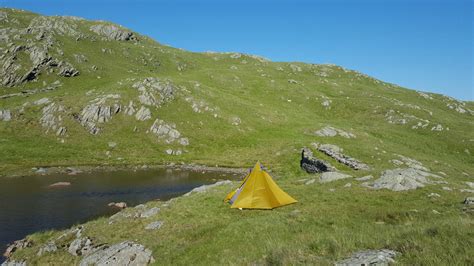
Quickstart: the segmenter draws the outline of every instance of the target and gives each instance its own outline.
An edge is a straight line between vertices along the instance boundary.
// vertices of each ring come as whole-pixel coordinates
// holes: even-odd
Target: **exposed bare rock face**
[[[172,83],[168,81],[164,82],[156,78],[147,78],[141,81],[134,83],[132,87],[138,90],[140,94],[138,98],[140,103],[144,105],[151,106],[160,107],[161,105],[174,99],[177,89]]]
[[[349,258],[339,261],[334,264],[337,266],[343,266],[364,265],[387,265],[394,263],[395,261],[394,259],[397,254],[398,253],[392,250],[382,249],[380,250],[370,250],[360,251],[353,254]]]
[[[382,174],[380,178],[372,182],[363,183],[364,186],[375,189],[388,189],[394,191],[402,191],[416,189],[420,187],[424,187],[426,184],[430,184],[434,183],[427,177],[435,177],[439,178],[439,176],[433,174],[419,169],[411,168],[398,168],[390,170],[385,170]]]
[[[329,144],[321,144],[323,145],[319,145],[318,150],[333,158],[339,162],[348,166],[356,170],[370,170],[369,166],[357,160],[342,153],[342,149],[335,145]]]
[[[164,121],[159,119],[156,119],[150,129],[151,132],[156,135],[159,139],[163,140],[167,143],[170,144],[176,142],[184,146],[188,146],[189,142],[187,138],[183,138],[181,137],[181,133],[177,130],[175,125],[173,124],[168,124]]]
[[[149,108],[142,106],[140,108],[135,115],[135,118],[139,121],[143,121],[148,120],[152,118],[151,116],[151,112]]]
[[[12,117],[11,114],[10,110],[6,109],[0,109],[0,121],[10,121]]]
[[[334,169],[329,163],[322,160],[318,159],[314,156],[312,152],[309,148],[306,147],[302,149],[301,155],[302,157],[300,161],[300,167],[308,173],[319,173],[334,170]]]
[[[78,119],[82,126],[84,126],[91,134],[95,135],[99,133],[100,131],[98,124],[102,124],[108,122],[113,116],[121,111],[122,107],[118,99],[120,99],[120,94],[110,94],[108,95],[104,95],[90,101],[90,103],[85,107],[83,109]]]
[[[315,132],[316,135],[324,137],[333,137],[338,135],[343,137],[346,138],[353,138],[357,137],[353,134],[349,132],[344,131],[340,129],[335,128],[330,126],[327,126]]]
[[[79,264],[80,266],[99,265],[123,265],[138,266],[147,265],[155,261],[150,250],[145,248],[143,245],[130,241],[126,241],[111,246],[102,248],[86,256],[81,260]]]
[[[57,136],[61,136],[65,135],[67,131],[66,127],[62,125],[63,120],[62,115],[65,111],[63,106],[59,104],[52,102],[44,107],[42,110],[42,115],[40,119],[40,122],[46,133],[49,133],[50,131],[54,132]]]
[[[103,37],[108,40],[127,41],[137,41],[137,38],[133,32],[118,27],[114,25],[104,24],[98,24],[90,27],[90,30],[95,33]]]

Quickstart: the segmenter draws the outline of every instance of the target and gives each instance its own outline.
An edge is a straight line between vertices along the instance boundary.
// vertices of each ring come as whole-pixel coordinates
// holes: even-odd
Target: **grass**
[[[81,32],[96,39],[85,38],[78,41],[69,36],[55,35],[56,46],[64,52],[64,57],[52,48],[51,55],[70,61],[82,73],[76,78],[59,78],[54,74],[42,73],[37,81],[12,88],[0,87],[0,95],[36,88],[60,79],[62,86],[58,89],[25,97],[14,97],[0,101],[0,109],[10,109],[15,117],[11,122],[0,122],[0,175],[27,174],[30,168],[38,166],[162,164],[172,162],[179,162],[236,167],[250,167],[258,160],[270,168],[278,183],[298,200],[297,204],[269,211],[245,211],[231,210],[221,201],[231,187],[218,188],[208,193],[179,198],[168,207],[164,207],[157,218],[166,222],[161,229],[151,233],[142,229],[151,219],[108,225],[106,217],[86,223],[86,234],[100,243],[113,243],[124,240],[136,240],[152,250],[157,264],[313,264],[328,265],[361,249],[389,248],[401,252],[396,261],[409,265],[473,265],[473,218],[461,211],[461,202],[468,194],[459,192],[466,181],[472,181],[474,170],[474,129],[473,114],[453,111],[446,105],[457,104],[474,111],[474,103],[456,101],[437,94],[428,94],[433,99],[426,99],[414,91],[380,81],[353,71],[330,65],[262,61],[246,55],[236,58],[224,53],[194,53],[165,46],[141,35],[138,43],[100,40],[88,30],[95,21],[74,21]],[[434,173],[443,172],[453,191],[444,191],[439,184],[408,192],[372,191],[360,186],[353,180],[325,184],[301,185],[297,180],[311,177],[299,170],[299,154],[302,147],[309,146],[313,142],[337,144],[345,153],[370,165],[371,171],[354,171],[317,152],[317,156],[328,160],[342,172],[358,177],[370,174],[378,177],[383,170],[396,168],[390,161],[400,154],[420,161]],[[175,99],[159,108],[151,108],[153,119],[141,122],[122,113],[114,116],[109,123],[100,124],[102,132],[94,137],[73,118],[91,100],[102,94],[121,94],[120,104],[125,107],[131,99],[138,105],[138,93],[131,85],[147,77],[155,77],[172,82],[177,89]],[[67,107],[62,121],[69,130],[64,139],[45,132],[39,122],[42,108],[30,104],[44,96]],[[35,244],[32,248],[15,252],[14,259],[27,258],[30,264],[70,264],[79,260],[63,251],[40,257],[35,255],[41,244],[62,232],[50,231],[30,235]],[[160,141],[147,131],[156,117],[171,123],[191,142],[186,148]],[[427,129],[411,129],[418,122],[412,119],[406,124],[390,124],[385,116],[391,110],[431,121]],[[318,137],[313,132],[327,125],[355,133],[356,139]],[[8,27],[26,27],[37,14],[3,9],[9,17],[18,19],[18,24],[10,23]],[[203,102],[215,111],[194,112],[186,97]],[[182,156],[171,156],[164,153],[169,148],[187,150]],[[118,143],[110,158],[105,155],[110,141]],[[73,54],[84,54],[88,62],[80,63],[75,61]],[[433,200],[426,196],[433,191],[442,196]],[[440,123],[445,130],[438,132],[430,129]],[[26,66],[28,57],[23,54],[18,59]],[[331,100],[330,109],[321,105],[325,99]],[[236,116],[242,121],[238,126],[231,124]],[[24,103],[29,103],[22,115],[19,111]],[[302,71],[294,71],[290,65],[298,65]],[[354,183],[350,189],[342,187],[347,182]],[[98,66],[97,72],[90,69],[92,65]],[[150,206],[163,204],[152,201]]]

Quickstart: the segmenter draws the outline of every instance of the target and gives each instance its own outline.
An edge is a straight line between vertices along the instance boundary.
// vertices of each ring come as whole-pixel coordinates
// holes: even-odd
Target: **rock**
[[[164,121],[159,119],[156,119],[150,129],[150,131],[154,134],[160,139],[164,140],[165,142],[169,144],[179,140],[181,133],[177,130],[176,129],[174,124],[168,124]]]
[[[382,249],[380,250],[372,250],[360,251],[353,254],[349,258],[339,261],[334,264],[337,266],[344,266],[365,265],[378,265],[382,266],[385,265],[387,266],[395,262],[394,259],[397,254],[398,253],[392,250]]]
[[[333,158],[339,162],[348,166],[356,170],[370,170],[369,166],[357,160],[342,153],[342,149],[335,145],[329,144],[322,144],[324,145],[319,145],[318,150]]]
[[[231,185],[232,183],[233,182],[229,180],[225,180],[223,181],[219,181],[213,184],[208,185],[204,185],[195,188],[189,192],[185,194],[184,195],[184,196],[188,196],[192,194],[193,193],[202,193],[206,192],[210,189],[218,186],[227,185]]]
[[[48,242],[40,248],[37,254],[37,256],[41,256],[45,254],[45,253],[49,253],[57,251],[58,249],[54,241],[50,241]]]
[[[71,242],[71,243],[68,248],[68,252],[73,255],[76,256],[86,255],[94,251],[96,249],[95,248],[91,239],[87,237],[82,237],[84,238],[77,238]]]
[[[436,126],[432,127],[431,131],[443,131],[443,129],[444,129],[442,125],[438,124]]]
[[[127,208],[127,204],[124,202],[120,202],[114,203],[116,202],[112,202],[107,205],[111,207],[116,207],[122,209]]]
[[[289,79],[288,82],[288,83],[293,84],[298,84],[298,81],[297,81],[293,79]]]
[[[33,242],[28,239],[25,238],[25,239],[18,240],[9,245],[3,255],[3,256],[7,258],[11,257],[12,254],[18,250],[19,250],[30,247],[33,245]]]
[[[12,117],[11,114],[10,110],[6,109],[0,109],[0,121],[10,121]]]
[[[321,183],[325,183],[330,182],[341,179],[351,178],[352,176],[346,174],[335,172],[323,172],[321,176],[319,182]]]
[[[469,187],[474,189],[474,182],[465,182],[465,185],[466,183]]]
[[[345,138],[353,138],[357,137],[353,134],[330,126],[327,126],[323,128],[315,132],[315,133],[317,136],[326,137],[333,137],[337,135],[341,136]]]
[[[58,65],[58,74],[59,76],[68,77],[74,77],[79,75],[81,73],[76,69],[69,63],[64,61],[60,61]]]
[[[66,127],[62,126],[62,113],[64,113],[64,106],[60,105],[53,102],[43,107],[42,111],[42,115],[40,119],[40,122],[43,128],[46,130],[45,133],[49,133],[51,131],[55,132],[56,135],[59,136],[65,135],[67,131]]]
[[[154,207],[152,208],[147,210],[143,212],[138,216],[141,218],[149,218],[153,216],[154,216],[160,212],[160,208],[158,207]]]
[[[460,189],[460,192],[467,193],[474,193],[474,189]]]
[[[135,108],[133,101],[130,101],[128,106],[125,109],[125,114],[132,116],[135,112],[136,111]]]
[[[50,103],[50,100],[47,98],[42,98],[38,100],[33,102],[34,105],[42,105]]]
[[[67,167],[66,169],[66,173],[69,175],[76,175],[80,173],[82,173],[82,171],[78,169],[70,167]]]
[[[426,167],[424,167],[422,163],[414,159],[401,155],[397,154],[397,155],[400,160],[396,160],[396,159],[390,161],[393,163],[398,166],[402,165],[404,164],[410,168],[412,168],[427,172],[431,171]]]
[[[431,198],[432,197],[441,197],[439,194],[435,193],[431,193],[427,196]]]
[[[80,261],[79,265],[82,266],[96,265],[100,266],[105,265],[125,265],[136,266],[147,265],[155,261],[150,250],[146,249],[143,245],[135,243],[131,241],[127,241],[110,246],[102,248],[86,256]]]
[[[363,177],[357,178],[355,178],[355,180],[360,181],[366,181],[372,179],[373,177],[372,175],[368,175]]]
[[[237,126],[241,124],[241,119],[238,117],[233,117],[232,120],[232,125]]]
[[[177,89],[172,83],[168,81],[164,82],[157,78],[146,78],[142,81],[140,81],[133,84],[132,87],[138,90],[140,94],[138,97],[139,100],[143,105],[159,107],[165,103],[169,102],[173,100]]]
[[[149,108],[143,106],[142,105],[136,114],[135,117],[138,121],[143,121],[151,119],[151,112]]]
[[[351,183],[347,183],[343,186],[347,188],[348,188],[352,186],[352,184]]]
[[[147,230],[156,230],[160,228],[163,224],[163,222],[161,221],[157,221],[153,222],[149,224],[144,228]]]
[[[47,169],[45,168],[39,167],[41,168],[36,169],[35,173],[44,175],[45,174],[47,173]]]
[[[189,141],[188,138],[180,138],[179,140],[179,144],[184,145],[182,146],[187,146],[189,145]]]
[[[316,179],[311,179],[309,180],[308,180],[303,184],[308,185],[315,183]]]
[[[467,197],[464,201],[463,203],[467,205],[474,205],[474,197]]]
[[[99,133],[100,129],[97,124],[101,123],[105,123],[109,121],[113,116],[121,111],[121,104],[116,100],[120,98],[120,95],[116,94],[111,94],[107,95],[100,96],[90,101],[88,105],[82,109],[81,114],[77,118],[81,125],[87,129],[91,134],[95,135]]]
[[[90,27],[90,30],[96,33],[97,34],[102,36],[109,40],[126,41],[137,41],[137,39],[133,32],[120,28],[114,25],[102,24],[97,24]]]
[[[27,266],[26,261],[19,261],[11,260],[7,260],[0,265],[2,266]]]
[[[114,149],[117,145],[117,143],[115,142],[109,142],[108,145],[109,148]]]
[[[451,191],[453,190],[449,187],[442,187],[443,190],[447,191]]]
[[[58,182],[51,184],[47,187],[52,187],[50,188],[57,187],[62,187],[69,186],[72,184],[69,182]]]
[[[322,160],[320,160],[314,157],[312,151],[308,148],[304,147],[302,150],[300,163],[300,167],[308,173],[319,173],[328,171],[333,170],[332,166],[328,163]]]
[[[383,172],[380,178],[371,183],[367,182],[362,185],[375,189],[388,189],[394,191],[399,191],[410,190],[425,186],[425,184],[429,184],[431,182],[426,178],[429,176],[433,176],[433,174],[417,169],[411,168],[395,168],[397,169],[387,170]]]

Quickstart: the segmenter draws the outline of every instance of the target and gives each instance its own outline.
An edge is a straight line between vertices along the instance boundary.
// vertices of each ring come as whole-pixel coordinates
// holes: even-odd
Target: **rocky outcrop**
[[[157,78],[147,78],[142,81],[137,82],[132,85],[132,87],[138,90],[140,94],[138,98],[140,102],[145,105],[159,107],[163,104],[172,100],[173,100],[176,92],[176,88],[171,84],[173,83],[166,81],[165,83]]]
[[[153,222],[149,224],[145,227],[145,230],[155,230],[160,229],[163,224],[163,222],[161,221],[157,221]]]
[[[65,61],[60,61],[57,66],[58,68],[58,74],[59,76],[68,77],[73,77],[79,75],[79,71],[72,66],[71,64]]]
[[[176,129],[174,124],[168,124],[162,120],[158,119],[156,119],[150,129],[151,132],[157,136],[160,140],[164,140],[166,143],[170,144],[176,142],[180,143],[180,144],[185,146],[189,144],[189,142],[187,138],[181,138],[181,133]]]
[[[195,188],[189,192],[185,194],[184,195],[184,196],[188,196],[194,193],[202,193],[206,192],[210,189],[216,187],[224,185],[231,185],[232,183],[233,182],[229,180],[225,180],[223,181],[219,181],[213,184],[207,185],[203,185],[199,187]]]
[[[27,29],[28,32],[34,34],[51,33],[63,36],[78,37],[83,36],[78,29],[77,23],[72,22],[74,21],[67,17],[53,16],[38,16],[33,18],[30,23]]]
[[[25,266],[27,265],[26,261],[21,261],[9,260],[9,259],[7,260],[0,265],[3,266]]]
[[[77,238],[71,242],[71,243],[68,248],[68,252],[72,255],[76,256],[80,256],[89,254],[95,250],[96,248],[93,243],[91,239],[88,237],[80,237],[82,238]]]
[[[315,132],[315,133],[317,136],[326,137],[333,137],[338,135],[343,137],[346,138],[353,138],[357,137],[353,134],[349,132],[344,131],[340,129],[335,128],[330,126],[327,126],[323,128]]]
[[[337,172],[325,172],[321,174],[319,182],[321,183],[325,183],[334,181],[342,179],[351,178],[352,176],[345,174]]]
[[[150,250],[145,248],[143,245],[135,243],[131,241],[125,241],[108,247],[104,247],[86,256],[81,260],[79,264],[80,266],[99,265],[125,265],[138,266],[147,265],[154,262],[154,259]]]
[[[145,218],[149,218],[154,216],[158,214],[160,212],[160,208],[158,207],[146,208],[148,207],[142,204],[141,204],[139,205],[138,205],[133,208],[127,208],[109,217],[109,224],[112,224],[127,219]]]
[[[24,238],[26,239],[23,239],[15,241],[10,245],[7,248],[3,255],[4,257],[9,258],[12,254],[18,250],[19,250],[30,247],[33,245],[32,241],[29,241],[31,240]]]
[[[85,107],[83,109],[79,117],[77,118],[81,125],[87,129],[91,134],[95,135],[100,132],[99,124],[108,122],[113,116],[121,111],[121,104],[117,101],[120,99],[120,95],[116,94],[110,94],[108,95],[101,96],[93,100]]]
[[[357,160],[342,153],[343,152],[342,148],[339,147],[335,145],[329,144],[321,144],[323,145],[319,145],[317,149],[341,163],[350,167],[356,170],[370,170],[369,166]]]
[[[49,241],[40,248],[37,254],[37,256],[41,256],[47,253],[56,252],[58,249],[54,241]]]
[[[62,125],[63,120],[62,117],[62,113],[64,113],[64,106],[60,105],[53,102],[44,107],[42,110],[42,115],[40,119],[41,126],[47,131],[44,132],[48,133],[52,131],[58,136],[63,136],[67,133],[67,128]]]
[[[149,108],[142,106],[140,108],[135,115],[136,120],[141,121],[143,121],[151,119],[151,112]],[[126,110],[129,111],[130,111],[130,109]]]
[[[308,148],[304,147],[306,148],[303,148],[301,154],[300,167],[308,173],[319,173],[328,171],[333,170],[333,167],[328,163],[322,160],[318,159],[314,157],[312,151]]]
[[[133,32],[118,27],[114,25],[102,24],[97,24],[90,27],[90,30],[95,33],[103,37],[107,40],[126,41],[137,41],[137,38]]]
[[[360,251],[353,254],[349,258],[339,261],[334,264],[337,266],[344,266],[365,265],[378,265],[382,266],[391,264],[395,262],[394,258],[398,253],[392,250],[382,249],[380,250],[370,250]]]
[[[431,176],[437,177],[435,175],[418,169],[412,168],[396,168],[398,169],[387,170],[383,172],[380,178],[376,180],[371,183],[369,182],[363,183],[364,186],[375,189],[388,189],[394,191],[402,191],[415,189],[420,187],[424,187],[426,184],[430,184],[432,182],[427,178]]]
[[[10,110],[6,109],[0,109],[0,121],[10,121],[12,117]]]

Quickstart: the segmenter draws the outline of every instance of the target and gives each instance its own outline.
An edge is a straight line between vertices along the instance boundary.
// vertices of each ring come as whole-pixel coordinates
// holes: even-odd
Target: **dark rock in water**
[[[86,256],[81,260],[79,265],[83,266],[94,265],[147,265],[155,261],[150,250],[145,248],[143,245],[135,243],[131,241],[127,241],[110,246],[102,248]]]
[[[336,266],[342,266],[363,265],[370,265],[387,266],[391,263],[395,262],[393,258],[398,254],[395,251],[384,249],[380,250],[371,250],[361,251],[354,253],[351,257],[341,261],[335,263]]]
[[[300,167],[308,173],[318,173],[330,171],[333,167],[328,163],[322,160],[320,160],[314,157],[312,152],[308,147],[307,149],[306,147],[302,149],[302,154],[301,152],[302,157],[300,163]]]
[[[18,240],[13,242],[13,244],[9,245],[3,255],[4,257],[8,258],[16,251],[24,248],[31,247],[33,243],[28,239],[25,238],[25,239]]]

